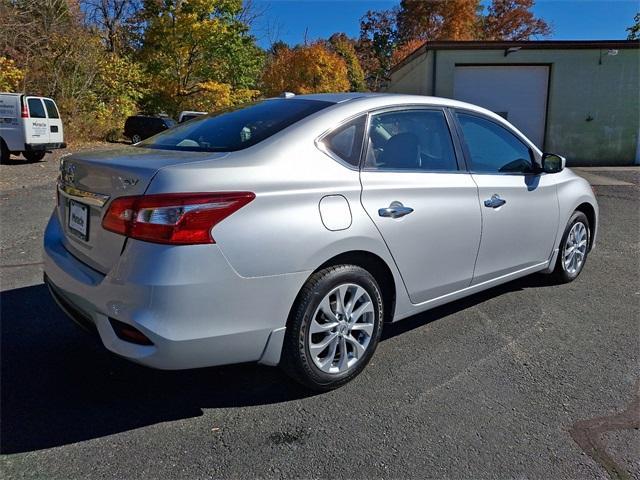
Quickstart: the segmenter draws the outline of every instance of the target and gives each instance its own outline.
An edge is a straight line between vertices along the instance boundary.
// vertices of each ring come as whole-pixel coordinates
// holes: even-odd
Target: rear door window
[[[59,114],[57,108],[55,104],[52,100],[48,99],[43,99],[44,102],[48,116],[51,119],[59,119]]]
[[[375,114],[371,116],[365,164],[365,168],[369,170],[415,171],[432,172],[453,172],[458,171],[458,166],[452,139],[444,112],[440,110],[407,109]]]
[[[330,102],[301,99],[272,99],[234,107],[181,124],[154,137],[146,140],[136,146],[168,150],[227,152],[242,150],[258,143],[300,120],[334,104]]]
[[[42,101],[38,98],[28,98],[28,104],[29,114],[31,118],[47,118],[44,107]]]

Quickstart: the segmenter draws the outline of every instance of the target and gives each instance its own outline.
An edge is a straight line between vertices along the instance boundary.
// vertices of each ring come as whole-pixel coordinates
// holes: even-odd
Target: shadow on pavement
[[[82,331],[67,319],[51,299],[45,285],[41,285],[0,292],[1,321],[1,374],[0,453],[7,454],[43,449],[100,437],[162,422],[200,416],[203,408],[225,408],[280,403],[314,395],[288,379],[280,370],[251,364],[184,371],[160,371],[142,367],[112,355],[96,339]],[[532,276],[415,316],[398,323],[384,326],[383,341],[506,292],[543,285],[545,280]]]

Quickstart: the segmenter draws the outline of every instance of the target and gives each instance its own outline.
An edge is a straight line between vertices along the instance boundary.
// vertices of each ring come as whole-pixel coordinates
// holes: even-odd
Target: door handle
[[[378,211],[379,216],[383,217],[398,218],[402,217],[411,213],[415,210],[409,207],[405,207],[401,202],[393,201],[388,208],[380,208]]]
[[[506,204],[506,200],[502,199],[498,194],[493,194],[490,199],[485,200],[484,203],[485,207],[493,208],[497,208],[505,204]]]

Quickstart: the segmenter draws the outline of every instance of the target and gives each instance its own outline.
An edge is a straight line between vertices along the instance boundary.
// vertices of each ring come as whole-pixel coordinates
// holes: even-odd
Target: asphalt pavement
[[[19,159],[0,167],[0,279],[1,333],[0,473],[4,479],[134,478],[499,478],[640,478],[640,360],[640,172],[636,169],[592,171],[601,214],[599,238],[578,281],[565,285],[550,285],[546,276],[534,275],[385,327],[383,339],[370,365],[355,381],[331,393],[309,394],[275,368],[245,365],[177,372],[154,371],[112,356],[94,339],[78,329],[57,309],[42,283],[41,235],[55,201],[54,184],[58,157],[48,156],[45,162],[28,164]]]

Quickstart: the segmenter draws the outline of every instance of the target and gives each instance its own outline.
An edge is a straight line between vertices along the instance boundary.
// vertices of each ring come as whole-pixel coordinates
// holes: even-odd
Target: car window
[[[437,110],[414,110],[396,111],[372,115],[370,123],[365,168],[377,170],[447,171],[457,171],[458,167],[454,151],[453,143],[444,112]]]
[[[358,167],[363,141],[366,118],[362,116],[336,129],[323,138],[322,142],[328,150],[354,167]]]
[[[52,100],[47,99],[43,99],[46,108],[47,114],[50,119],[57,119],[59,118],[59,114],[57,108],[55,104]]]
[[[296,122],[333,104],[332,102],[301,99],[271,99],[234,107],[194,119],[137,144],[138,147],[171,150],[198,151],[215,151],[228,152],[240,150],[252,146],[273,135]]]
[[[492,121],[476,116],[458,112],[457,117],[460,122],[465,142],[469,151],[472,171],[484,173],[530,173],[534,171],[533,167],[531,149],[512,133],[505,128]]]
[[[37,98],[29,98],[28,101],[29,114],[31,118],[46,118],[45,110],[41,100]]]
[[[164,124],[167,128],[171,128],[175,126],[176,124],[175,120],[174,120],[170,118],[165,118],[164,120]]]

